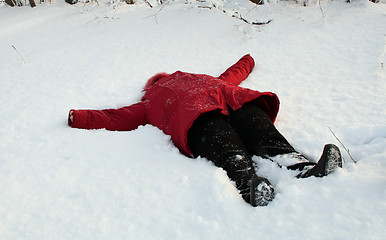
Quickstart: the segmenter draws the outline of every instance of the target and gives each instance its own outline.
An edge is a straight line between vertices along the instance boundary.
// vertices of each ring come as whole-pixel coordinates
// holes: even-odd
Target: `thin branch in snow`
[[[269,24],[272,20],[272,19],[265,22],[250,22],[244,18],[237,12],[236,12],[230,16],[238,19],[248,24],[255,25],[262,25]],[[228,14],[228,12],[226,10],[219,7],[214,4],[211,5],[213,6],[198,6],[198,8],[205,8],[210,9],[215,8],[221,11],[226,14]]]
[[[212,7],[208,6],[196,6],[199,8],[203,8],[212,9]]]
[[[23,63],[27,64],[26,63],[22,56],[13,44],[12,47],[19,56],[23,62]]]
[[[150,6],[150,8],[154,8],[153,7],[150,3],[150,2],[146,0],[142,0]]]
[[[321,0],[318,1],[319,8],[322,14],[323,18],[325,18],[325,15],[323,9],[321,5]]]
[[[150,17],[154,17],[156,23],[158,24],[157,17],[158,13],[163,10],[164,7],[170,3],[170,1],[169,1],[164,4],[163,5],[155,14],[147,17],[147,18]]]
[[[384,34],[384,49],[382,55],[380,57],[380,70],[383,70],[385,66],[385,62],[386,56],[385,58],[386,52],[386,34]]]
[[[272,19],[265,22],[260,22],[254,21],[256,22],[250,22],[244,18],[237,12],[236,11],[233,15],[232,13],[232,17],[239,19],[248,24],[255,25],[262,25],[269,24],[272,20]],[[225,14],[227,13],[226,10],[222,9],[222,10]]]
[[[354,160],[349,151],[349,149],[347,149],[337,136],[335,134],[329,126],[327,126],[335,138],[337,139],[344,149],[348,154],[353,162],[356,164],[358,162]]]

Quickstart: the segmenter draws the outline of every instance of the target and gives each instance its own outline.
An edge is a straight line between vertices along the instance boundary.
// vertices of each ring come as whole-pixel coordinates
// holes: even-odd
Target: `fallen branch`
[[[244,18],[237,12],[234,14],[232,14],[232,17],[239,19],[243,21],[248,24],[255,25],[262,25],[269,24],[272,20],[273,19],[266,21],[268,22],[250,22]],[[225,13],[227,12],[225,10],[221,10]]]
[[[354,160],[349,151],[349,149],[347,149],[337,136],[335,134],[329,126],[327,126],[335,138],[337,139],[344,149],[348,154],[353,162],[356,164],[358,162]]]
[[[170,3],[169,1],[164,4],[162,6],[154,15],[151,15],[145,18],[151,17],[154,17],[155,22],[158,24],[157,17],[158,13],[163,10],[164,7]]]
[[[149,1],[145,0],[143,1],[146,3],[151,7],[149,8],[153,8],[153,7],[150,3]]]
[[[26,63],[22,56],[13,44],[12,46],[15,51],[19,56],[23,62],[23,63],[27,64]]]
[[[248,24],[255,25],[263,25],[268,24],[273,21],[272,20],[272,19],[265,22],[250,22],[244,18],[237,12],[231,15],[231,16],[240,20]],[[198,6],[198,8],[203,8],[210,9],[215,8],[221,11],[226,14],[228,14],[226,10],[221,8],[220,8],[214,4],[211,6]]]
[[[325,15],[323,9],[321,5],[321,0],[318,1],[319,8],[321,12],[323,18],[325,18]]]

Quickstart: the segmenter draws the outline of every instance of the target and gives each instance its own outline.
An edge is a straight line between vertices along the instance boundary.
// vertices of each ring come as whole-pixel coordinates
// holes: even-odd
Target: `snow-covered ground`
[[[324,1],[305,7],[292,3],[273,3],[257,7],[245,0],[237,1],[241,4],[217,0],[218,8],[202,8],[204,3],[185,4],[181,1],[151,8],[144,3],[133,5],[80,4],[70,5],[60,2],[20,8],[0,7],[0,213],[0,239],[241,239],[385,239],[386,233],[386,29],[386,4],[374,4],[365,0],[354,0],[349,4],[344,1]],[[244,202],[224,172],[204,159],[190,159],[180,154],[168,137],[155,127],[148,125],[129,132],[89,131],[69,128],[66,121],[69,108],[115,108],[134,103],[140,99],[145,81],[154,74],[163,71],[171,73],[177,70],[218,75],[246,53],[250,53],[258,64],[242,86],[277,93],[282,103],[276,126],[296,148],[316,161],[325,143],[340,144],[330,131],[329,126],[358,163],[354,163],[341,147],[345,162],[343,168],[325,178],[294,179],[293,174],[259,158],[253,158],[260,165],[259,174],[266,176],[274,184],[277,196],[268,207],[253,208]],[[237,8],[241,16],[249,21],[272,22],[259,26],[249,25],[232,16]]]

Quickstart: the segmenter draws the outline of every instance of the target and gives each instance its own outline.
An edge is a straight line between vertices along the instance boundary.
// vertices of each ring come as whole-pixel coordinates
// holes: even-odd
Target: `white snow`
[[[63,1],[21,8],[0,7],[0,127],[0,239],[280,239],[383,239],[386,234],[386,89],[385,62],[386,34],[386,4],[374,4],[365,0],[315,2],[306,7],[294,3],[276,2],[262,6],[255,6],[246,0],[234,1],[217,1],[218,7],[227,11],[197,7],[202,3],[186,4],[182,1],[159,6],[153,0],[154,9],[140,1],[135,5],[97,3],[69,5]],[[268,161],[254,157],[259,166],[259,174],[268,178],[275,187],[276,197],[267,207],[253,208],[244,202],[224,172],[204,159],[191,159],[180,154],[168,137],[155,127],[148,125],[130,132],[88,131],[67,127],[67,114],[70,109],[97,109],[121,107],[140,101],[142,88],[149,77],[159,72],[183,71],[218,75],[246,53],[251,53],[258,65],[242,86],[277,93],[282,102],[276,126],[298,150],[317,161],[326,142],[340,145],[345,162],[343,168],[324,178],[295,179],[293,174]],[[271,22],[267,25],[251,26],[231,16],[237,9],[239,14],[249,21]],[[358,163],[354,164],[327,127],[332,129]]]

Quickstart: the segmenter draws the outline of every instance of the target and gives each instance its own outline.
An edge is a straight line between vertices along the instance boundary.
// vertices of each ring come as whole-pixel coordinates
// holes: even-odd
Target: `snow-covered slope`
[[[282,3],[255,6],[244,0],[240,6],[229,1],[210,9],[180,2],[149,8],[145,3],[131,6],[121,4],[113,6],[90,4],[68,5],[64,3],[44,4],[34,8],[0,7],[0,110],[0,239],[266,239],[382,239],[386,234],[386,90],[385,63],[386,5],[357,0],[349,4],[343,2],[324,2],[307,7]],[[242,85],[253,89],[276,92],[282,102],[276,126],[298,150],[317,161],[325,143],[340,144],[330,131],[329,126],[347,148],[358,163],[354,164],[343,148],[344,168],[325,178],[294,179],[291,173],[259,158],[253,158],[260,166],[259,172],[272,182],[277,192],[275,200],[268,207],[254,208],[244,203],[225,173],[204,159],[191,159],[182,155],[159,129],[149,125],[130,132],[89,131],[70,128],[66,125],[68,110],[72,108],[115,108],[134,103],[143,96],[141,90],[147,78],[158,72],[173,72],[177,70],[218,75],[246,53],[251,53],[258,65]],[[252,26],[232,16],[237,8],[241,16],[249,21],[271,21],[268,25]]]

